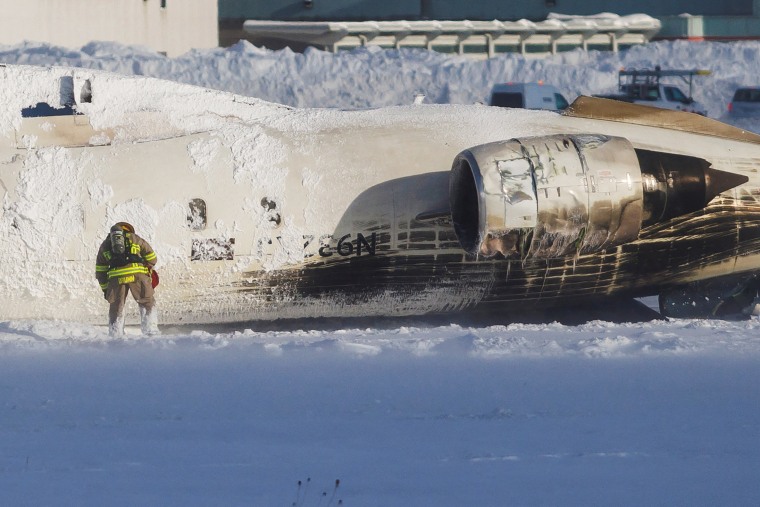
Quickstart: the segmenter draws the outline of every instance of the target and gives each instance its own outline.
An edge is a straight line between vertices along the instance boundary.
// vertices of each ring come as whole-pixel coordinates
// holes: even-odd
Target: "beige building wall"
[[[0,0],[0,44],[12,45],[25,41],[40,41],[71,48],[78,48],[92,41],[112,41],[132,45],[143,45],[171,56],[177,56],[195,48],[212,48],[218,46],[218,11],[217,0]]]

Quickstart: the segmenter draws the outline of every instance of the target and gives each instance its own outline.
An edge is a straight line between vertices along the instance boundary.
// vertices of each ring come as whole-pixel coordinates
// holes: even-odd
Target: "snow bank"
[[[483,61],[415,49],[385,50],[371,46],[336,54],[310,49],[301,54],[289,50],[269,51],[242,41],[231,47],[193,51],[176,58],[168,58],[144,48],[124,46],[115,43],[93,42],[79,49],[69,49],[37,43],[0,47],[0,62],[37,65],[58,65],[108,70],[118,73],[150,76],[227,91],[297,107],[368,108],[412,103],[415,93],[425,93],[428,102],[468,104],[486,100],[491,86],[497,82],[542,80],[557,86],[571,101],[579,94],[613,93],[617,85],[617,73],[620,68],[652,68],[657,64],[663,68],[686,69],[700,68],[712,70],[711,76],[695,78],[693,94],[695,99],[705,104],[711,117],[723,117],[736,86],[760,84],[760,42],[660,42],[634,47],[619,53],[575,50],[543,59],[527,59],[519,55],[502,55]]]

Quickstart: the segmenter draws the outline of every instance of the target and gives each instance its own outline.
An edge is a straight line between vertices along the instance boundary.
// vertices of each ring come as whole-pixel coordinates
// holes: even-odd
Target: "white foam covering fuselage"
[[[294,317],[411,314],[442,310],[462,300],[474,304],[486,288],[472,287],[457,294],[434,288],[406,302],[391,294],[352,304],[334,299],[302,298],[298,293],[270,291],[267,297],[240,288],[255,286],[263,276],[271,287],[278,273],[295,272],[312,263],[345,261],[337,241],[347,236],[353,242],[379,224],[391,233],[382,255],[397,254],[395,229],[422,213],[446,211],[449,202],[447,172],[458,152],[475,145],[518,137],[574,132],[595,132],[626,137],[636,146],[707,157],[717,169],[747,172],[757,187],[757,176],[737,162],[757,160],[758,147],[745,143],[693,134],[624,123],[563,117],[553,113],[475,106],[414,105],[362,111],[294,109],[228,93],[142,77],[127,77],[83,69],[0,66],[0,257],[1,319],[52,318],[101,321],[107,310],[94,276],[96,252],[112,223],[127,220],[156,250],[161,281],[157,294],[163,322],[207,322]],[[23,118],[22,111],[41,103],[57,108],[73,106],[77,114]],[[201,198],[206,205],[204,227],[190,227],[188,205]],[[413,186],[418,181],[434,182],[423,189]],[[414,178],[435,173],[441,177]]]

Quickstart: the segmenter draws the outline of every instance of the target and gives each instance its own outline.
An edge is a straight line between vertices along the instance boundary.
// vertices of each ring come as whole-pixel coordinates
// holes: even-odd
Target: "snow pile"
[[[652,68],[658,64],[664,69],[709,69],[712,75],[695,78],[693,94],[695,99],[706,105],[710,117],[723,117],[736,86],[760,85],[760,43],[752,41],[733,43],[675,41],[636,46],[619,53],[574,50],[544,59],[526,59],[519,55],[505,54],[483,61],[415,49],[385,50],[371,46],[336,54],[310,49],[301,54],[289,50],[269,51],[242,41],[231,47],[193,51],[176,58],[168,58],[140,47],[129,47],[113,43],[95,42],[76,50],[35,43],[0,47],[0,62],[12,64],[59,65],[107,70],[122,74],[145,75],[237,93],[277,103],[300,107],[366,108],[412,103],[415,93],[425,93],[428,102],[468,104],[485,101],[493,84],[508,81],[542,81],[555,85],[572,101],[577,95],[615,92],[619,68]]]

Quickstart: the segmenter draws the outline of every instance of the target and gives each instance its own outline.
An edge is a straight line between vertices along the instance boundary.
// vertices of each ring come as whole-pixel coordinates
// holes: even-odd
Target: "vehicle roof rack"
[[[657,66],[653,69],[620,69],[618,87],[621,90],[624,84],[633,85],[659,85],[660,78],[675,77],[681,78],[684,83],[688,84],[689,89],[688,96],[692,97],[692,81],[695,76],[706,76],[711,74],[711,70],[701,69],[673,70],[664,70]]]

